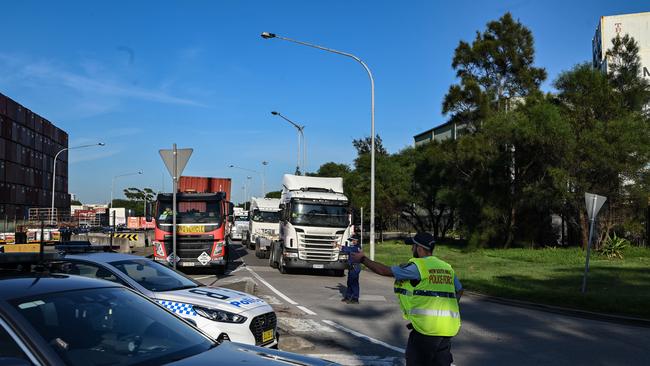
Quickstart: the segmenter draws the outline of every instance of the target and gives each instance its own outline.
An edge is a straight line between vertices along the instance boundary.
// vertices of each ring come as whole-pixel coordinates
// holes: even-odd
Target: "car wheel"
[[[276,244],[272,243],[269,250],[269,266],[272,268],[277,268],[278,266],[278,264],[275,257],[275,245]]]

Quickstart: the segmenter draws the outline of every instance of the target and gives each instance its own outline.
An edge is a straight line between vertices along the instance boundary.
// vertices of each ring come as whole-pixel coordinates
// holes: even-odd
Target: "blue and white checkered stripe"
[[[193,306],[189,304],[170,301],[160,300],[158,302],[163,306],[169,310],[176,314],[182,315],[186,315],[195,316],[197,315],[193,308]]]

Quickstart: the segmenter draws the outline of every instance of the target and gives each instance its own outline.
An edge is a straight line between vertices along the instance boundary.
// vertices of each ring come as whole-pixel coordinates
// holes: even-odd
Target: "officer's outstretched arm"
[[[363,264],[372,271],[380,275],[385,276],[393,277],[393,273],[391,268],[381,263],[370,260],[361,250],[360,252],[350,254],[355,262],[358,262]]]

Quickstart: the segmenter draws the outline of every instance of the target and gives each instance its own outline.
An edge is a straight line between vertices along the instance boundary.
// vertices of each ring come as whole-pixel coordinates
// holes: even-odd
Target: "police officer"
[[[348,239],[348,245],[342,248],[341,252],[348,255],[348,272],[346,292],[342,301],[351,304],[359,304],[360,290],[359,278],[361,271],[361,265],[359,262],[355,262],[349,255],[352,253],[356,253],[361,250],[360,246],[359,237],[353,236]]]
[[[435,244],[433,236],[425,232],[421,232],[412,237],[405,240],[405,244],[413,244],[413,257],[405,264],[391,267],[371,260],[361,252],[352,254],[353,260],[360,262],[374,272],[381,275],[395,278],[394,290],[398,298],[404,318],[411,322],[407,326],[411,331],[408,341],[405,357],[407,366],[450,365],[453,361],[451,350],[451,338],[457,334],[461,324],[458,301],[462,295],[462,286],[450,265],[432,255]]]

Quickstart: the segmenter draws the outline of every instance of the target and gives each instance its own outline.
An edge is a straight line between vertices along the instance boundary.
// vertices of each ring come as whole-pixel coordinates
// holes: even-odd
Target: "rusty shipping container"
[[[212,193],[219,192],[226,192],[226,200],[230,201],[231,189],[231,178],[203,177],[181,176],[179,181],[178,190],[180,192]]]

